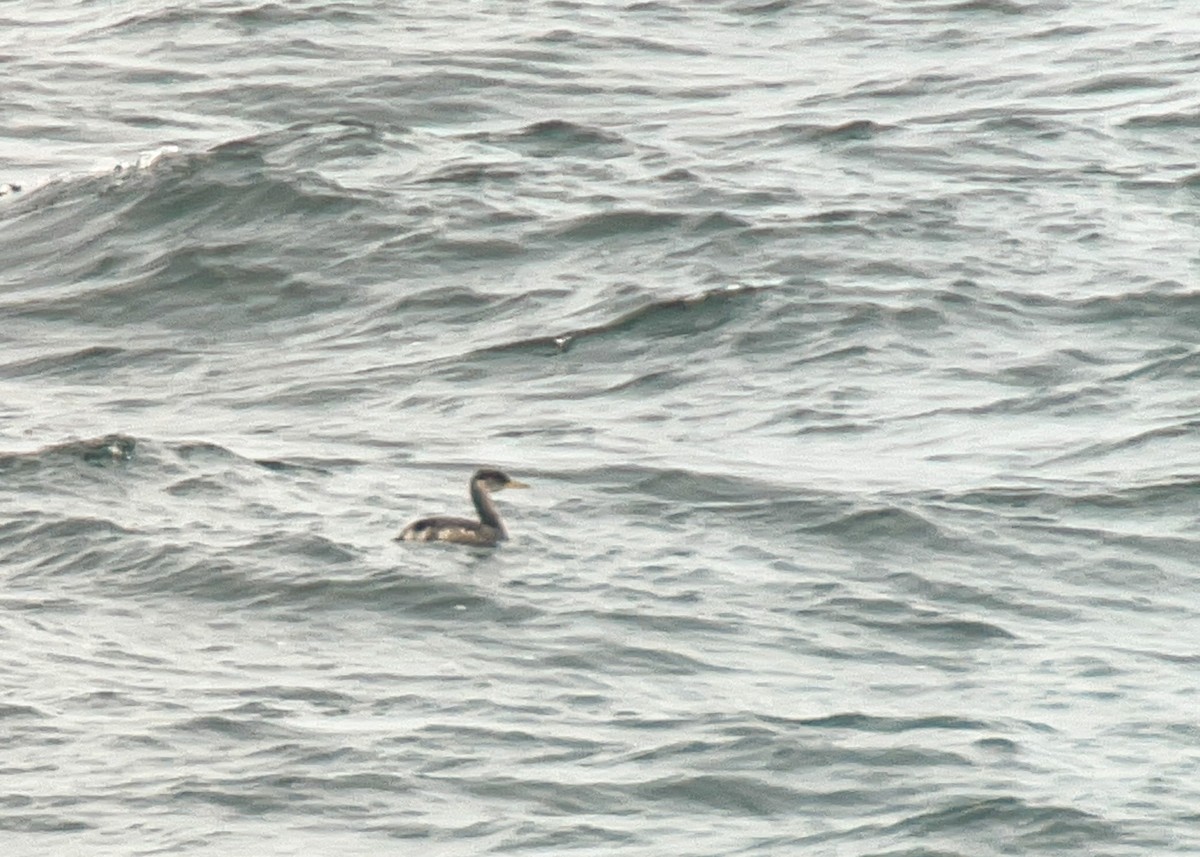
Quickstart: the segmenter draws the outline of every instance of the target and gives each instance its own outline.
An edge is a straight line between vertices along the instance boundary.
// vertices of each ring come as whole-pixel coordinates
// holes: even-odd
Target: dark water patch
[[[333,120],[318,120],[293,123],[283,130],[260,135],[249,139],[263,152],[265,162],[278,169],[291,170],[301,176],[310,177],[314,174],[300,170],[299,165],[320,165],[325,169],[340,163],[355,164],[365,158],[394,155],[396,149],[403,147],[408,135],[407,129],[399,130],[392,126],[382,126],[369,120],[351,117],[340,117]],[[380,200],[380,195],[361,190],[354,192],[354,198],[364,200]],[[330,183],[327,187],[340,195],[348,193],[342,186]]]
[[[643,766],[666,761],[687,762],[695,762],[697,758],[722,750],[733,742],[690,740],[671,741],[650,747],[638,747],[628,752],[617,755],[611,760],[612,764],[636,763]],[[746,739],[737,739],[740,743]]]
[[[1074,86],[1067,91],[1071,94],[1090,94],[1116,92],[1132,90],[1169,88],[1177,84],[1168,78],[1134,75],[1104,74]]]
[[[692,675],[729,669],[699,659],[683,652],[660,647],[654,648],[618,644],[598,645],[590,641],[580,641],[574,651],[543,656],[542,666],[558,669],[566,669],[605,675]]]
[[[701,176],[694,171],[683,168],[673,168],[654,177],[656,181],[670,183],[681,183],[685,182],[693,184],[700,184],[702,180]]]
[[[174,7],[128,16],[114,23],[105,25],[93,31],[90,35],[96,38],[114,36],[147,35],[161,29],[165,30],[175,37],[181,29],[186,29],[188,25],[201,25],[204,20],[203,10],[193,10]]]
[[[402,774],[371,771],[360,771],[325,775],[306,773],[271,773],[249,776],[189,777],[173,784],[169,792],[171,800],[190,804],[199,802],[232,810],[240,814],[252,816],[301,811],[310,814],[334,813],[347,818],[369,817],[372,813],[362,804],[374,794],[381,797],[409,793],[413,788],[411,778]]]
[[[597,618],[615,622],[619,624],[655,632],[682,634],[692,632],[723,635],[739,633],[739,628],[730,622],[709,619],[683,614],[657,614],[641,611],[635,612],[616,611],[590,614]]]
[[[637,785],[632,789],[637,799],[657,805],[675,806],[690,809],[700,806],[723,814],[760,816],[791,813],[798,804],[808,802],[842,805],[861,803],[865,797],[864,793],[852,791],[818,793],[804,792],[768,783],[759,778],[729,774],[712,774],[668,777]]]
[[[1029,134],[1044,140],[1054,140],[1060,138],[1069,132],[1070,126],[1048,115],[1028,114],[1015,114],[993,115],[989,113],[985,117],[978,120],[979,131],[986,133]]]
[[[889,100],[928,97],[952,91],[955,84],[960,83],[959,75],[936,73],[924,73],[899,81],[889,78],[868,80],[856,85],[854,89],[856,95],[866,98],[885,99]]]
[[[795,8],[797,4],[792,0],[743,0],[739,0],[729,6],[729,12],[744,16],[772,16]]]
[[[446,823],[439,824],[414,822],[400,823],[380,823],[364,819],[360,824],[359,829],[364,832],[383,834],[391,839],[410,841],[419,840],[423,842],[448,835]],[[504,827],[498,823],[470,823],[453,829],[453,836],[467,839],[498,835]]]
[[[257,816],[284,811],[306,801],[293,795],[283,795],[269,796],[264,794],[222,790],[202,782],[191,781],[171,790],[168,796],[169,801],[187,804],[200,803],[234,811],[242,815]]]
[[[446,184],[470,186],[482,185],[486,182],[512,181],[520,177],[520,171],[507,164],[501,163],[484,163],[475,162],[464,164],[452,164],[438,167],[435,171],[418,181],[429,184]],[[496,242],[511,244],[515,242]]]
[[[611,384],[594,388],[586,388],[566,393],[556,390],[540,396],[535,394],[529,398],[547,398],[555,400],[572,399],[583,399],[616,395],[626,395],[634,397],[642,397],[667,390],[684,386],[689,378],[684,373],[675,371],[652,371]]]
[[[187,462],[219,462],[223,463],[241,461],[245,460],[229,449],[219,444],[206,441],[184,441],[173,444],[168,447],[181,460]]]
[[[207,36],[214,30],[231,32],[241,36],[262,35],[270,29],[319,22],[348,24],[377,24],[375,17],[346,3],[305,4],[301,7],[291,7],[284,4],[267,2],[244,8],[205,7],[184,9],[172,7],[129,16],[98,28],[88,34],[88,38],[100,41],[117,40],[130,38],[143,39],[162,34],[173,40],[184,38],[180,34],[193,31]]]
[[[976,583],[964,583],[956,581],[933,580],[917,572],[905,571],[888,575],[888,582],[898,589],[934,603],[956,604],[992,613],[1000,612],[1052,622],[1072,621],[1079,618],[1078,611],[1070,605],[1056,603],[1046,594],[996,586],[986,576],[980,575]]]
[[[213,498],[228,494],[232,487],[223,479],[208,477],[190,477],[174,483],[166,488],[165,492],[173,497],[196,499],[207,497]]]
[[[290,456],[286,458],[250,458],[217,443],[196,440],[165,443],[158,447],[173,455],[163,457],[164,463],[173,471],[177,469],[180,462],[190,468],[219,465],[243,469],[248,473],[260,469],[279,474],[328,476],[333,473],[352,469],[362,465],[361,460],[351,458],[302,456]]]
[[[609,211],[582,216],[556,230],[558,237],[568,240],[594,240],[626,235],[632,235],[650,240],[654,233],[678,227],[684,222],[686,216],[681,213],[631,209],[623,211]]]
[[[790,124],[781,126],[777,129],[779,133],[807,140],[820,141],[857,141],[871,139],[891,130],[890,126],[869,120],[854,120],[847,122],[830,125],[818,124]]]
[[[609,815],[629,815],[639,812],[636,806],[653,806],[664,810],[670,807],[691,811],[698,807],[728,815],[772,815],[786,812],[810,796],[781,786],[772,785],[753,777],[732,775],[695,775],[664,777],[632,785],[599,782],[589,783],[521,779],[506,777],[491,780],[459,779],[455,782],[474,796],[486,798],[501,798],[535,805],[539,814],[560,815],[596,814]],[[820,795],[821,800],[837,799],[835,794]]]
[[[573,29],[560,27],[533,38],[538,43],[569,46],[572,54],[560,54],[567,63],[566,57],[573,55],[602,53],[610,51],[626,52],[631,55],[645,54],[657,58],[661,55],[676,55],[700,57],[710,54],[705,48],[661,39],[652,39],[642,35],[618,33],[610,34],[598,29]],[[632,89],[640,94],[649,94],[655,90],[650,87],[626,85],[623,89],[627,91]]]
[[[543,821],[536,825],[524,825],[519,829],[506,834],[503,846],[493,849],[497,852],[536,852],[559,853],[565,848],[576,849],[593,848],[607,850],[624,846],[631,846],[643,841],[645,837],[638,833],[625,830],[616,830],[589,823],[571,823],[555,824],[553,830],[544,830],[547,824]],[[459,835],[475,835],[470,831],[465,831]]]
[[[994,723],[946,715],[917,717],[886,717],[856,712],[845,712],[816,718],[796,719],[764,715],[759,715],[758,719],[770,724],[825,729],[844,729],[889,734],[920,730],[987,730],[996,728]]]
[[[1146,590],[1179,579],[1174,563],[1193,563],[1196,557],[1195,537],[1186,532],[1179,534],[1156,532],[1145,533],[1129,532],[1126,528],[1113,525],[1053,524],[1035,522],[1026,525],[1031,532],[1036,532],[1049,541],[1060,538],[1069,544],[1094,546],[1096,555],[1088,565],[1095,583],[1105,582],[1113,586],[1134,586]],[[1078,576],[1083,569],[1072,563],[1067,563],[1062,570],[1068,576]],[[1137,609],[1149,609],[1144,604]],[[1115,604],[1103,599],[1102,603]]]
[[[132,363],[140,361],[156,362],[173,353],[165,349],[156,349],[134,352],[121,348],[109,346],[92,346],[81,349],[70,349],[56,354],[9,362],[0,366],[0,373],[5,377],[31,377],[69,375],[73,381],[89,381],[106,380],[114,371],[126,369]]]
[[[1021,517],[1028,517],[1032,519],[1053,520],[1070,503],[1070,497],[1065,492],[1065,487],[1048,485],[1002,485],[988,486],[958,493],[936,492],[926,496],[930,502],[1008,513],[1015,512]]]
[[[1043,466],[1078,460],[1094,461],[1111,454],[1153,446],[1161,446],[1163,441],[1167,441],[1182,437],[1192,437],[1200,433],[1200,420],[1189,420],[1181,423],[1141,431],[1119,440],[1085,444],[1080,448],[1049,458],[1042,462]]]
[[[198,545],[181,545],[171,544],[142,554],[138,561],[113,570],[113,561],[109,561],[110,570],[122,572],[121,588],[128,594],[137,596],[164,594],[231,604],[252,602],[270,588],[270,573],[247,556],[235,560],[213,556],[211,551]]]
[[[150,551],[135,533],[107,519],[69,517],[26,527],[5,542],[6,557],[12,571],[11,582],[41,580],[52,577],[62,577],[82,581],[99,570],[109,570],[115,562],[136,563],[143,560]]]
[[[604,473],[571,475],[565,479],[583,483],[608,498],[597,504],[602,507],[617,501],[621,512],[635,527],[680,526],[705,522],[716,532],[728,531],[731,526],[757,531],[767,530],[776,534],[804,532],[816,522],[835,520],[845,514],[849,504],[834,496],[806,488],[794,488],[756,479],[732,477],[709,472],[615,466]],[[582,514],[592,514],[590,504]],[[646,566],[645,572],[654,571],[654,566]]]
[[[275,532],[257,538],[237,550],[242,553],[253,555],[266,552],[283,557],[289,557],[318,566],[334,566],[357,560],[358,552],[346,545],[339,544],[323,536],[307,533],[285,533]]]
[[[842,227],[849,227],[857,231],[868,232],[865,222],[874,216],[874,212],[862,209],[839,207],[841,208],[828,209],[804,216],[802,220],[825,228]]]
[[[417,71],[410,69],[360,78],[349,83],[343,91],[346,100],[359,106],[355,113],[368,115],[380,123],[403,123],[410,127],[458,125],[474,130],[482,120],[495,121],[496,92],[511,92],[513,87],[512,75],[502,69],[494,72],[485,67],[480,71],[446,64],[443,55],[442,62],[432,57],[426,64],[431,70]],[[279,100],[280,93],[277,85],[263,91],[263,102]],[[295,92],[286,101],[306,103],[305,92]],[[544,88],[553,91],[570,89],[562,83],[552,83]],[[579,87],[584,92],[590,92],[589,87]]]
[[[1072,39],[1093,34],[1101,30],[1099,26],[1071,23],[1073,24],[1056,24],[1045,29],[1032,31],[1025,37],[1031,40],[1047,40]]]
[[[967,406],[941,408],[904,416],[899,419],[919,421],[934,417],[966,416],[973,417],[992,417],[1036,414],[1063,418],[1088,414],[1107,415],[1118,396],[1111,388],[1103,385],[1093,385],[1085,388],[1046,392],[1041,389],[1023,395],[998,397],[981,403]],[[931,460],[942,460],[942,455],[934,454]],[[962,377],[971,377],[972,373],[962,372]],[[1008,377],[1018,377],[1020,372],[1014,372]],[[992,376],[994,380],[1001,380],[1000,376]],[[1023,382],[1021,386],[1034,386]]]
[[[515,131],[501,132],[486,132],[470,137],[492,143],[534,147],[530,155],[543,156],[582,149],[586,153],[606,152],[615,154],[606,147],[626,147],[625,138],[610,130],[561,119],[548,119],[527,125]]]
[[[368,269],[400,265],[401,271],[390,270],[381,276],[385,280],[395,280],[399,274],[405,282],[401,290],[430,297],[436,293],[436,289],[425,291],[429,284],[456,279],[455,273],[478,278],[481,264],[498,264],[530,254],[531,247],[522,236],[507,237],[517,230],[507,228],[513,223],[522,224],[529,219],[522,215],[504,216],[498,212],[467,205],[457,206],[449,220],[440,213],[436,216],[407,212],[404,216],[409,225],[399,231],[400,237],[383,239],[374,252],[362,259],[348,259],[343,263],[346,268],[356,272],[365,265]],[[478,314],[466,314],[453,319],[461,324],[480,319]],[[408,331],[413,327],[413,319],[400,319],[402,327]],[[443,309],[441,315],[450,319],[448,311]],[[502,219],[510,222],[502,226]]]
[[[877,430],[879,426],[872,423],[853,420],[842,412],[804,407],[783,410],[770,416],[759,424],[759,428],[779,427],[788,429],[795,436],[827,434],[838,435],[861,434]],[[799,361],[800,366],[806,363],[849,358],[854,359],[864,357],[870,353],[869,348],[858,348],[842,349]]]
[[[90,605],[84,600],[74,598],[54,597],[24,596],[20,597],[9,597],[0,599],[0,604],[4,609],[15,613],[19,611],[32,615],[47,616],[55,614],[77,614],[90,611]]]
[[[964,543],[960,537],[952,534],[926,516],[912,510],[890,505],[852,510],[834,520],[825,521],[805,527],[809,532],[836,536],[840,539],[860,542],[920,544],[939,548],[954,547]]]
[[[526,255],[529,249],[521,242],[501,239],[437,238],[427,242],[423,250],[431,256],[457,260],[460,263],[470,264],[480,262],[513,259]]]
[[[744,304],[752,307],[763,289],[743,288],[712,290],[690,298],[672,298],[651,302],[603,324],[576,328],[560,334],[508,342],[476,350],[469,355],[474,359],[495,362],[512,359],[524,361],[530,355],[553,357],[576,348],[589,347],[588,356],[594,356],[606,351],[613,358],[611,345],[616,344],[627,350],[639,349],[647,343],[659,343],[709,333],[741,318]],[[609,349],[598,349],[606,343],[610,344]],[[459,364],[463,358],[455,357],[454,364]]]
[[[953,645],[972,645],[983,644],[996,640],[1016,640],[1016,635],[995,624],[987,622],[946,617],[939,613],[920,611],[915,617],[896,622],[856,620],[860,625],[927,642],[937,642]]]
[[[47,271],[56,272],[71,285],[39,290],[14,309],[15,317],[124,327],[142,322],[185,328],[229,329],[231,321],[251,323],[289,318],[342,306],[347,295],[319,284],[318,278],[300,270],[326,267],[343,253],[352,231],[350,214],[361,206],[347,191],[316,175],[269,165],[267,142],[241,140],[198,155],[163,157],[151,165],[108,176],[62,182],[44,187],[7,212],[4,248],[11,273],[39,270],[31,282],[43,282]],[[302,220],[309,238],[303,243],[293,225]],[[314,231],[315,221],[326,225]]]
[[[1131,649],[1130,651],[1139,656],[1162,661],[1167,663],[1183,665],[1189,667],[1200,666],[1200,653],[1190,654],[1184,654],[1161,651],[1151,651],[1140,649]]]
[[[493,294],[465,286],[444,286],[440,284],[430,289],[415,289],[400,296],[372,314],[374,318],[394,320],[394,327],[407,326],[424,314],[460,317],[464,313],[483,311],[494,313],[497,297]],[[393,328],[379,328],[379,333]]]
[[[1048,357],[1024,361],[1008,366],[992,368],[977,375],[964,372],[965,377],[979,377],[1010,386],[1029,387],[1041,389],[1076,381],[1077,361],[1064,351],[1057,351]]]
[[[7,720],[21,718],[29,718],[46,719],[48,715],[33,706],[12,704],[0,704],[0,720]]]
[[[97,825],[82,820],[70,818],[50,813],[31,813],[16,815],[9,815],[0,813],[0,829],[15,833],[76,833],[94,829]]]
[[[1136,128],[1160,128],[1173,129],[1182,128],[1187,129],[1200,128],[1200,111],[1175,111],[1161,114],[1147,114],[1132,117],[1124,121],[1123,125]]]
[[[1122,734],[1140,736],[1163,736],[1177,740],[1181,740],[1187,744],[1194,744],[1200,737],[1200,725],[1189,721],[1182,722],[1136,722],[1123,725],[1119,731]]]
[[[968,834],[975,836],[986,836],[1011,848],[1080,847],[1094,848],[1101,843],[1117,844],[1124,838],[1118,827],[1093,814],[1072,807],[1034,804],[1014,797],[964,797],[947,801],[943,807],[914,815],[887,829],[892,832],[921,837],[939,837]]]
[[[0,454],[0,471],[20,471],[58,466],[62,464],[79,462],[100,467],[127,462],[133,457],[137,444],[136,438],[121,434],[113,434],[91,439],[67,441],[49,446],[33,452]]]
[[[330,2],[292,6],[283,3],[267,2],[247,8],[226,11],[222,10],[220,18],[245,29],[247,35],[257,35],[269,28],[314,23],[348,25],[359,23],[372,26],[377,23],[377,18],[368,12],[357,8],[352,3]]]
[[[1093,510],[1104,512],[1117,511],[1135,511],[1142,514],[1152,511],[1166,512],[1195,503],[1200,496],[1200,473],[1194,475],[1180,474],[1175,478],[1148,481],[1142,484],[1105,486],[1101,489],[1093,483],[1076,483],[1059,482],[1036,485],[998,485],[955,494],[937,493],[928,496],[934,501],[985,509],[1027,514],[1034,520],[1052,521],[1075,512]]]
[[[269,685],[261,687],[236,691],[235,695],[249,698],[259,703],[265,700],[291,703],[298,702],[306,703],[315,711],[333,714],[347,714],[357,706],[358,700],[350,695],[329,689],[312,687],[284,686]],[[293,712],[283,709],[264,709],[274,711],[276,716],[288,716]],[[241,709],[242,713],[247,713],[247,709]]]
[[[977,13],[986,13],[1010,16],[1017,16],[1040,11],[1042,5],[1032,3],[1026,4],[1009,0],[967,0],[963,2],[951,3],[943,7],[946,11],[970,14]]]
[[[900,352],[915,358],[929,359],[936,347],[935,340],[944,339],[951,331],[951,322],[964,323],[963,316],[988,313],[984,308],[943,300],[941,296],[925,296],[910,298],[911,302],[897,307],[854,295],[848,295],[834,301],[810,299],[801,307],[780,308],[773,322],[773,329],[756,336],[753,330],[737,337],[751,354],[757,343],[762,341],[762,347],[784,350],[790,337],[794,356],[791,365],[797,366],[827,354],[835,357],[870,358],[870,363],[878,363]],[[888,277],[898,274],[908,280],[908,273],[888,264],[884,269],[872,272],[871,277],[885,271]]]
[[[704,235],[710,233],[721,235],[728,232],[739,232],[749,230],[752,226],[753,221],[726,211],[715,211],[707,214],[689,215],[684,224],[689,234]],[[668,258],[677,259],[694,256],[698,248],[693,248],[672,254]],[[708,279],[709,283],[715,280],[725,282],[727,277],[723,274]],[[706,247],[715,245],[703,244],[699,247]]]
[[[744,304],[752,307],[760,295],[761,290],[749,288],[711,290],[695,297],[673,299],[653,302],[602,325],[574,330],[555,337],[554,342],[562,351],[593,339],[601,342],[613,338],[656,341],[663,338],[688,337],[713,331],[739,318]]]
[[[900,772],[890,771],[891,776],[907,774],[910,769],[951,767],[956,768],[971,768],[973,762],[961,754],[941,749],[912,747],[858,748],[840,746],[828,747],[775,747],[761,762],[761,769],[777,772],[827,772],[831,769],[861,767],[875,774],[901,768]],[[733,760],[742,761],[735,747],[730,749]]]
[[[253,710],[248,712],[204,715],[187,719],[178,723],[173,727],[173,731],[195,738],[200,734],[207,733],[222,738],[228,738],[243,742],[277,741],[287,739],[293,739],[304,735],[303,731],[290,728],[278,723],[270,722],[262,716],[262,710]],[[287,713],[280,711],[276,715],[282,715]]]
[[[593,486],[602,493],[654,499],[674,505],[700,503],[733,504],[745,502],[760,503],[766,500],[797,500],[794,489],[757,479],[704,471],[629,465],[616,465],[567,475],[560,477]]]
[[[897,260],[873,260],[856,265],[849,269],[852,274],[874,282],[925,280],[929,279],[928,273],[912,264]],[[941,313],[929,307],[915,306],[908,306],[898,310],[901,316],[919,314],[941,317]]]
[[[126,285],[91,293],[89,304],[62,302],[45,314],[49,317],[71,316],[76,320],[106,325],[123,318],[123,323],[153,319],[184,329],[199,328],[219,312],[227,319],[230,307],[238,308],[237,316],[247,322],[269,322],[343,306],[345,296],[324,289],[292,273],[287,267],[265,261],[258,248],[240,244],[218,244],[170,251],[153,262],[149,270]]]
[[[1052,297],[1030,293],[998,292],[998,299],[1021,308],[1026,317],[1032,312],[1058,323],[1099,325],[1110,324],[1133,327],[1152,326],[1155,332],[1161,334],[1175,324],[1182,326],[1200,324],[1200,291],[1188,288],[1173,280],[1161,280],[1139,289],[1131,288],[1118,294],[1084,298]]]
[[[1006,738],[996,737],[988,737],[973,742],[973,746],[983,750],[1011,755],[1014,755],[1020,752],[1020,745],[1016,742]]]
[[[931,295],[932,303],[938,308],[959,323],[972,325],[983,324],[1015,331],[1022,329],[1027,321],[1026,308],[1014,304],[999,293],[982,286],[976,281],[964,277],[956,280],[947,287],[935,290]]]
[[[940,766],[968,766],[972,763],[960,754],[944,750],[914,746],[896,747],[854,747],[845,742],[812,741],[792,727],[799,726],[805,731],[814,726],[821,729],[858,729],[840,724],[843,716],[815,720],[793,721],[763,716],[757,719],[761,723],[770,723],[772,728],[748,728],[743,724],[722,729],[729,737],[723,740],[691,740],[670,742],[646,749],[639,749],[615,758],[614,762],[633,762],[643,765],[671,762],[692,767],[712,767],[727,771],[820,772],[826,775],[831,768],[859,766],[877,771],[889,768],[908,768]],[[859,724],[863,731],[875,731],[865,724]],[[925,728],[947,728],[931,724]]]
[[[308,576],[295,570],[285,577],[246,578],[244,573],[235,578],[235,592],[257,608],[284,611],[282,617],[304,622],[315,611],[332,615],[350,609],[405,615],[430,619],[472,623],[501,622],[515,625],[537,619],[543,612],[533,604],[504,600],[483,588],[453,581],[403,575],[396,572],[373,572],[360,568],[350,568],[336,575],[324,568],[325,563],[302,557],[313,566]],[[448,549],[436,552],[459,562],[464,558]],[[221,597],[224,593],[218,588],[211,596]]]
[[[509,806],[525,805],[536,807],[535,813],[540,816],[619,815],[634,815],[642,812],[630,802],[627,787],[614,784],[523,779],[505,775],[489,777],[450,777],[446,775],[439,775],[431,779],[451,781],[456,787],[477,798],[497,799]]]
[[[596,756],[607,747],[603,742],[582,738],[570,738],[519,729],[508,729],[473,727],[460,724],[433,724],[419,728],[416,733],[420,740],[426,741],[431,745],[442,746],[447,740],[457,744],[475,747],[486,747],[494,753],[499,747],[532,753],[532,757],[523,759],[522,764],[543,764],[548,761],[567,758],[573,761]],[[509,706],[504,709],[510,712],[542,717],[552,714],[554,709],[544,706],[534,707],[524,706],[514,712]]]
[[[940,643],[952,646],[970,646],[981,645],[1000,640],[1014,640],[1016,636],[998,625],[980,620],[957,617],[938,610],[916,607],[908,603],[886,598],[870,599],[846,596],[836,596],[822,601],[816,606],[801,611],[812,615],[833,616],[840,621],[883,632],[889,635],[926,643]]]
[[[1152,355],[1139,366],[1127,372],[1115,376],[1108,380],[1114,382],[1127,382],[1141,379],[1156,380],[1191,379],[1200,378],[1200,351],[1181,347],[1169,350],[1169,352]]]
[[[874,636],[858,635],[855,642],[828,645],[814,644],[812,638],[795,636],[785,640],[786,646],[809,652],[815,657],[851,668],[857,663],[870,663],[877,666],[885,665],[902,669],[930,670],[949,676],[968,676],[975,668],[972,660],[977,656],[970,650],[954,645],[935,646],[922,639],[906,639],[902,631],[894,634],[882,633]],[[814,617],[819,621],[828,622],[831,617],[814,611],[776,611],[807,622]],[[888,690],[904,693],[906,686],[885,686]]]
[[[132,709],[140,707],[141,701],[136,695],[115,691],[96,691],[87,693],[73,694],[65,700],[75,706],[93,711],[116,711]],[[117,651],[107,651],[106,657],[114,655]]]
[[[280,473],[297,473],[323,475],[329,475],[335,471],[341,471],[359,466],[363,463],[358,459],[340,458],[314,458],[301,456],[284,459],[253,459],[254,463],[270,471]]]

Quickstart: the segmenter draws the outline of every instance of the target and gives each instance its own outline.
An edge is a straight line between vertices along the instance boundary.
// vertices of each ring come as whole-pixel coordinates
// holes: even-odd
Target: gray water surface
[[[1200,598],[1196,593],[1200,483],[1197,16],[1177,2],[526,3],[204,2],[42,0],[0,10],[0,627],[0,848],[4,854],[841,855],[1153,855],[1200,853]],[[494,551],[392,542],[417,515],[468,512],[467,477],[478,465],[500,466],[534,490],[498,495],[513,540]]]

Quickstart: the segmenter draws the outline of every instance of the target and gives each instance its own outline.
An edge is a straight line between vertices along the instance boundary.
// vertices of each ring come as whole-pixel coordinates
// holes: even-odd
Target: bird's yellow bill
[[[505,484],[504,488],[529,488],[530,486],[526,483],[515,480],[510,480]]]

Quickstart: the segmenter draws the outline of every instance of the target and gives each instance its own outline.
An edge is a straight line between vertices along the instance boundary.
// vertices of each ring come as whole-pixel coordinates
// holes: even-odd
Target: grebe
[[[528,488],[526,484],[512,479],[506,474],[496,469],[480,469],[474,473],[469,484],[470,494],[480,520],[455,517],[439,516],[420,519],[411,523],[396,537],[396,541],[438,541],[486,546],[493,546],[508,537],[500,516],[490,496],[490,492],[510,488]]]

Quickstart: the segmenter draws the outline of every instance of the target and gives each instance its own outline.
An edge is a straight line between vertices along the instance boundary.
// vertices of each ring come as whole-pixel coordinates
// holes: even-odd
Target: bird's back
[[[420,519],[410,524],[397,536],[397,540],[410,541],[441,541],[455,543],[485,545],[493,545],[503,538],[502,532],[479,521],[459,517],[439,516]]]

